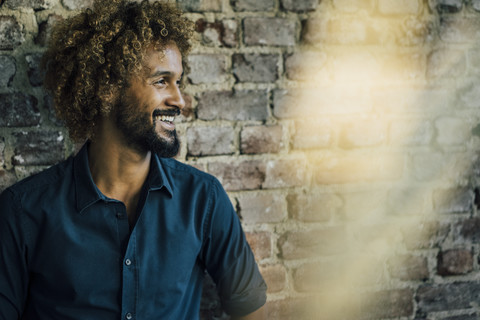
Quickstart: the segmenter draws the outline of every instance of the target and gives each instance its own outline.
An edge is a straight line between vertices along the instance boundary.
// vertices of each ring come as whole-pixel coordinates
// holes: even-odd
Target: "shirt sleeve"
[[[250,313],[261,307],[266,301],[266,285],[259,271],[251,249],[247,242],[238,217],[226,193],[216,179],[210,196],[210,208],[206,228],[204,252],[204,262],[209,273],[216,284],[223,309],[229,314],[242,316]]]
[[[19,319],[23,311],[28,284],[28,275],[26,259],[26,249],[25,242],[22,238],[22,228],[20,222],[20,214],[19,203],[15,203],[13,193],[7,188],[0,196],[0,319],[5,320]]]

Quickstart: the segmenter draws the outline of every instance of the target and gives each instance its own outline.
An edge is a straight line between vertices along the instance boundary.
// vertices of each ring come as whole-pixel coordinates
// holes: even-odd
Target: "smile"
[[[155,116],[155,120],[158,121],[169,122],[173,122],[175,120],[175,116],[171,116],[161,115],[159,116]]]

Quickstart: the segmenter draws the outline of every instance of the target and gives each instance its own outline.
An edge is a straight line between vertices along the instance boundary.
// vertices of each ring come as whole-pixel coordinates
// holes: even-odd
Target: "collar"
[[[74,178],[76,197],[76,206],[77,212],[81,213],[88,207],[99,200],[110,201],[113,200],[103,195],[94,183],[89,167],[88,158],[88,148],[89,142],[87,141],[82,147],[78,153],[74,158],[73,167],[74,165]],[[148,183],[148,191],[159,190],[163,188],[173,197],[173,189],[171,184],[157,155],[153,153],[151,160],[150,169],[145,183]]]

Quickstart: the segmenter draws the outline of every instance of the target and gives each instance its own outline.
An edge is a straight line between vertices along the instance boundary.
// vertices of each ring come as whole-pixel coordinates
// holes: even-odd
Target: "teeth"
[[[174,116],[168,116],[163,115],[159,116],[156,116],[156,120],[159,121],[173,122],[175,118]]]

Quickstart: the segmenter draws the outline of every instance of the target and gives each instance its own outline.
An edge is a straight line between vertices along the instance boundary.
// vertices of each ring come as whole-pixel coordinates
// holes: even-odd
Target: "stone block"
[[[35,132],[16,132],[12,133],[14,140],[14,155],[12,161],[14,165],[52,165],[64,159],[65,155],[64,137],[62,132],[42,131]]]
[[[233,73],[239,82],[252,82],[256,83],[267,82],[275,82],[278,78],[278,66],[279,58],[277,55],[257,54],[234,54],[232,58],[233,64]]]
[[[236,121],[250,121],[248,120],[265,121],[268,117],[268,93],[264,90],[243,90],[239,91],[216,91],[204,92],[198,97],[197,114],[199,119],[204,120],[214,120],[218,119]]]
[[[69,10],[79,10],[87,8],[92,8],[94,0],[62,0],[62,3],[65,8]]]
[[[283,132],[282,126],[278,125],[273,126],[248,126],[243,128],[241,132],[241,153],[246,154],[271,153],[278,153],[283,146],[282,140]]]
[[[10,86],[12,80],[16,73],[16,65],[15,60],[13,57],[5,55],[0,55],[0,88]]]
[[[282,291],[286,285],[286,272],[285,268],[281,265],[272,265],[260,266],[260,271],[267,285],[267,293],[274,293]]]
[[[307,231],[303,230],[297,231],[288,231],[279,238],[278,245],[281,259],[288,260],[311,258],[327,255],[334,255],[344,253],[346,249],[346,230],[342,227],[330,227],[325,229],[316,229]]]
[[[280,188],[301,186],[305,186],[309,184],[306,178],[306,161],[303,159],[282,159],[276,160],[268,161],[266,168],[266,175],[264,183],[263,182],[262,187],[266,189],[275,188]]]
[[[177,4],[185,11],[196,12],[201,12],[208,11],[217,12],[222,11],[222,0],[176,0]]]
[[[266,167],[263,162],[256,160],[246,160],[238,162],[213,162],[208,165],[208,171],[219,179],[223,186],[228,191],[259,189],[264,181],[266,172]]]
[[[194,156],[218,155],[227,154],[232,154],[234,151],[234,131],[232,127],[192,127],[187,130],[187,144],[188,154]]]
[[[289,216],[297,220],[304,222],[326,222],[336,215],[343,206],[343,200],[337,195],[333,194],[314,192],[312,191],[306,194],[302,193],[298,194],[289,194],[287,197]]]
[[[460,275],[470,273],[473,269],[473,256],[471,250],[459,249],[452,249],[439,252],[437,259],[437,273],[442,276],[456,275]]]
[[[414,15],[418,14],[421,8],[420,5],[419,0],[379,0],[378,6],[380,13],[385,14],[395,14],[408,15],[406,14]]]
[[[263,193],[243,193],[237,197],[238,205],[238,212],[242,219],[242,224],[278,223],[286,218],[286,209],[285,200],[282,195],[262,192]]]
[[[40,123],[41,117],[40,113],[37,107],[38,101],[34,96],[22,93],[0,93],[0,114],[2,115],[0,118],[0,126],[9,127],[25,127],[38,125]]]
[[[480,243],[480,218],[474,217],[475,218],[470,218],[462,220],[456,223],[453,229],[453,236],[459,243],[470,242],[476,244]]]
[[[273,0],[230,0],[231,3],[235,11],[271,11],[274,9],[275,5],[275,1]]]
[[[394,278],[406,281],[419,281],[428,279],[429,275],[428,264],[427,258],[425,257],[409,255],[404,255],[400,256],[396,256],[388,260],[388,268],[391,276]]]
[[[257,17],[251,17],[249,18],[245,18],[243,22],[244,34],[244,41],[246,45],[251,46],[257,45],[278,46],[294,46],[296,42],[296,23],[295,21],[283,18]]]
[[[256,262],[270,257],[272,252],[271,241],[271,236],[269,232],[245,232],[246,239],[250,246],[254,254]]]
[[[420,287],[417,291],[416,299],[418,312],[436,312],[456,310],[467,309],[471,308],[472,304],[478,302],[480,294],[480,283],[477,281],[472,281],[470,282],[459,282],[440,284],[427,284]]]
[[[216,54],[193,54],[188,57],[189,65],[191,69],[188,75],[188,79],[194,84],[200,84],[205,83],[209,84],[216,83],[222,83],[228,80],[228,75],[226,71],[226,58],[224,55]]]
[[[305,11],[312,11],[316,9],[318,5],[319,1],[320,0],[282,0],[281,2],[282,8],[288,11],[300,12]]]
[[[38,53],[33,53],[35,54],[27,54],[25,57],[27,63],[28,69],[27,71],[29,79],[30,84],[34,87],[36,87],[42,85],[44,80],[45,74],[40,65],[41,64],[42,54]]]
[[[438,190],[434,191],[433,196],[434,209],[439,213],[468,213],[472,212],[474,204],[475,199],[475,195],[472,189],[466,188],[461,188],[457,189],[448,189]]]
[[[288,79],[295,80],[313,80],[317,78],[320,73],[325,73],[325,66],[327,59],[327,55],[323,52],[319,52],[308,51],[304,52],[297,52],[286,57],[285,60],[285,72]]]
[[[221,39],[223,44],[228,47],[236,47],[238,44],[238,24],[236,20],[232,19],[226,19],[222,21],[223,31],[221,35]]]
[[[0,15],[0,50],[12,50],[20,45],[25,41],[23,33],[23,26],[19,24],[15,17],[12,16]]]

